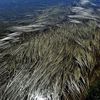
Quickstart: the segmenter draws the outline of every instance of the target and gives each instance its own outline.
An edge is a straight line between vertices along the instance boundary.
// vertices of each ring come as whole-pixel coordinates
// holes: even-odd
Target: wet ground
[[[9,0],[11,1],[3,0],[5,1],[0,1],[0,38],[0,45],[3,45],[3,42],[13,39],[16,41],[17,37],[16,39],[13,37],[18,36],[23,32],[30,32],[43,29],[49,25],[57,25],[63,22],[68,23],[68,22],[70,23],[83,24],[88,21],[95,21],[98,27],[100,27],[100,1],[96,0],[57,0],[51,1],[45,0],[47,1],[38,0],[34,1],[32,0],[26,1],[28,0],[23,1],[17,0]],[[9,34],[11,35],[8,35]]]

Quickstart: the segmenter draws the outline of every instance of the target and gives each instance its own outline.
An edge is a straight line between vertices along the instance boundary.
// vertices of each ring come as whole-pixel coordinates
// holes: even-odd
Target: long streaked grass
[[[13,44],[10,48],[3,51],[2,52],[3,57],[1,61],[0,70],[0,80],[1,100],[41,100],[38,98],[45,98],[42,100],[82,100],[84,99],[86,95],[90,85],[93,84],[93,81],[96,80],[96,74],[98,70],[97,70],[100,66],[99,58],[100,56],[100,30],[96,28],[95,24],[90,23],[86,26],[82,25],[81,26],[74,24],[64,24],[57,28],[51,28],[47,31],[39,33],[41,34],[36,34],[32,37],[20,44],[14,46]]]

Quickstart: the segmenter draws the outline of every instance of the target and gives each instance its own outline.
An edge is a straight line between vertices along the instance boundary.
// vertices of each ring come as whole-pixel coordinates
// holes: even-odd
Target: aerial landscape
[[[0,100],[100,100],[100,0],[0,0]]]

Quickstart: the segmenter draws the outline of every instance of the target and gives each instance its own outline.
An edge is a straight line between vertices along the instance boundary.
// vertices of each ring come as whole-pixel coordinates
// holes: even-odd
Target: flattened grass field
[[[0,17],[0,76],[0,100],[100,100],[100,20],[100,11],[99,2],[95,0],[94,1],[84,0],[75,0],[67,1],[69,0],[61,1],[56,1],[42,2],[37,0],[39,2],[33,2],[23,1],[23,7],[21,2],[15,0],[9,1],[9,2],[5,0],[4,2],[0,1],[1,6],[2,5],[0,10],[4,10]],[[10,9],[14,8],[12,4],[17,6],[10,12],[15,16],[9,17],[9,11],[5,13],[7,9],[3,5],[12,5]],[[33,6],[32,4],[36,5],[35,6],[34,11],[32,9],[30,10]],[[20,8],[22,13],[20,16]],[[14,10],[16,10],[16,14]],[[41,6],[40,3],[41,2]]]

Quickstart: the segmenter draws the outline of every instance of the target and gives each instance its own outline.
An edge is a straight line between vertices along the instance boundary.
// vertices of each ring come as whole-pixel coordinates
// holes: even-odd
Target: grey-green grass
[[[3,100],[40,100],[40,98],[43,98],[43,100],[85,100],[86,95],[89,88],[92,83],[100,76],[100,72],[98,72],[99,75],[97,76],[97,72],[100,67],[99,56],[100,58],[100,32],[99,28],[97,31],[97,28],[95,24],[90,22],[88,25],[65,24],[64,23],[57,28],[51,28],[47,31],[44,31],[35,35],[22,43],[14,45],[13,45],[7,49],[3,50],[1,54],[3,56],[0,62],[0,99]]]

